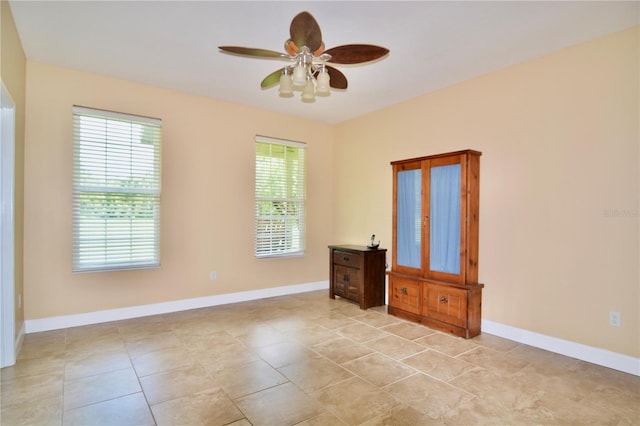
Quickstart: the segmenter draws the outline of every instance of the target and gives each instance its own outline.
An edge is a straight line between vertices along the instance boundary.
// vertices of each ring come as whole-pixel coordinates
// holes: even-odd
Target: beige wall
[[[28,320],[228,293],[327,280],[327,248],[332,230],[330,208],[333,196],[330,181],[333,141],[332,126],[149,86],[56,67],[29,61],[27,65],[27,109],[25,201],[25,307]],[[73,274],[71,270],[72,108],[73,104],[161,118],[163,122],[161,228],[162,249],[160,269],[146,270]],[[255,260],[253,256],[254,172],[254,138],[256,134],[301,141],[308,143],[307,253],[301,258]],[[218,281],[209,281],[209,271],[217,271]]]
[[[27,116],[25,164],[25,318],[34,319],[329,279],[326,246],[331,243],[365,243],[374,232],[388,249],[391,241],[391,174],[390,161],[466,148],[482,150],[480,277],[485,284],[483,314],[487,320],[639,357],[639,206],[639,34],[636,28],[478,78],[336,126],[331,126],[156,88],[32,62],[27,63]],[[71,274],[71,106],[75,104],[163,118],[162,268],[155,270],[84,274]],[[252,259],[253,136],[257,134],[305,141],[309,143],[308,204],[308,255],[300,259]],[[608,326],[608,311],[622,312],[622,328]],[[208,281],[210,270],[218,271],[218,282]]]
[[[15,264],[14,272],[15,278],[15,316],[16,336],[24,322],[24,304],[18,304],[23,292],[23,240],[24,180],[25,96],[26,60],[8,2],[2,0],[0,12],[1,17],[0,36],[0,73],[1,79],[15,103],[15,188],[14,210]]]
[[[387,248],[391,243],[391,161],[467,148],[483,151],[481,163],[480,230],[480,281],[486,284],[483,296],[483,319],[633,356],[640,356],[639,228],[640,188],[639,161],[639,32],[637,27],[441,90],[337,126],[333,168],[335,181],[334,224],[342,241],[360,241],[375,232]],[[621,311],[622,326],[618,329],[608,325],[608,311]]]

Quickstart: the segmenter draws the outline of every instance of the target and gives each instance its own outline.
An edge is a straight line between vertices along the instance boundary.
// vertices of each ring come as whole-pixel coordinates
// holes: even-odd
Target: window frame
[[[162,120],[155,118],[79,106],[72,106],[73,125],[72,216],[72,272],[89,272],[160,268],[160,220]]]
[[[304,256],[306,248],[306,196],[307,174],[307,145],[302,142],[256,135],[255,140],[254,173],[254,258],[261,259],[279,257],[299,257]],[[270,146],[270,155],[266,156],[272,160],[279,158],[273,154],[272,147],[288,152],[292,149],[296,150],[297,158],[286,159],[286,155],[281,159],[285,161],[290,160],[291,164],[285,166],[286,175],[290,177],[288,183],[286,178],[275,183],[282,187],[286,186],[287,196],[266,196],[260,193],[259,184],[259,179],[264,179],[258,165],[259,157],[259,144],[266,144]],[[261,214],[268,202],[273,203],[269,211],[273,213],[275,204],[287,206],[281,210],[296,210],[296,214],[286,214],[277,216]],[[285,231],[280,235],[275,231],[261,232],[261,226],[267,226],[273,229],[278,221]],[[270,173],[268,178],[273,179],[277,173]],[[277,249],[278,244],[281,248]]]

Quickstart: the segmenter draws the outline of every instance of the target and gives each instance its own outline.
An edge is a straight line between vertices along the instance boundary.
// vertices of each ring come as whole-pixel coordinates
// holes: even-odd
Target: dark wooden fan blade
[[[295,16],[291,23],[290,30],[291,39],[298,47],[307,46],[311,52],[316,51],[320,46],[322,42],[322,36],[320,28],[318,24],[311,14],[305,11]]]
[[[262,58],[278,58],[291,59],[287,54],[270,50],[256,48],[252,48],[236,46],[219,46],[218,48],[224,52],[229,53],[246,56]]]
[[[370,61],[381,58],[389,53],[389,50],[385,48],[373,45],[363,44],[351,44],[339,46],[329,49],[323,52],[329,54],[332,58],[327,62],[339,64],[356,64]]]
[[[325,66],[330,78],[330,87],[337,89],[347,89],[348,84],[345,76],[342,72],[335,68],[329,66]]]
[[[282,73],[284,68],[280,68],[282,69],[277,70],[270,74],[262,80],[261,84],[261,88],[264,89],[271,87],[277,84],[279,84]]]

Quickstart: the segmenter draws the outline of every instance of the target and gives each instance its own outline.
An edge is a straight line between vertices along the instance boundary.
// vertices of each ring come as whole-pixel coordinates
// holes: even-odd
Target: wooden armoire
[[[465,150],[392,162],[393,174],[393,250],[391,270],[387,272],[389,279],[389,301],[388,312],[464,338],[472,338],[481,333],[481,309],[483,284],[478,283],[479,194],[480,151]]]

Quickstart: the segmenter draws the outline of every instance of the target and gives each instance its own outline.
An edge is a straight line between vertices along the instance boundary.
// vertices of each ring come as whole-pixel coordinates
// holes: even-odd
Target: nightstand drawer
[[[344,251],[334,250],[333,253],[333,263],[336,265],[341,265],[350,267],[355,268],[361,268],[362,262],[362,256],[357,253],[353,253]]]

